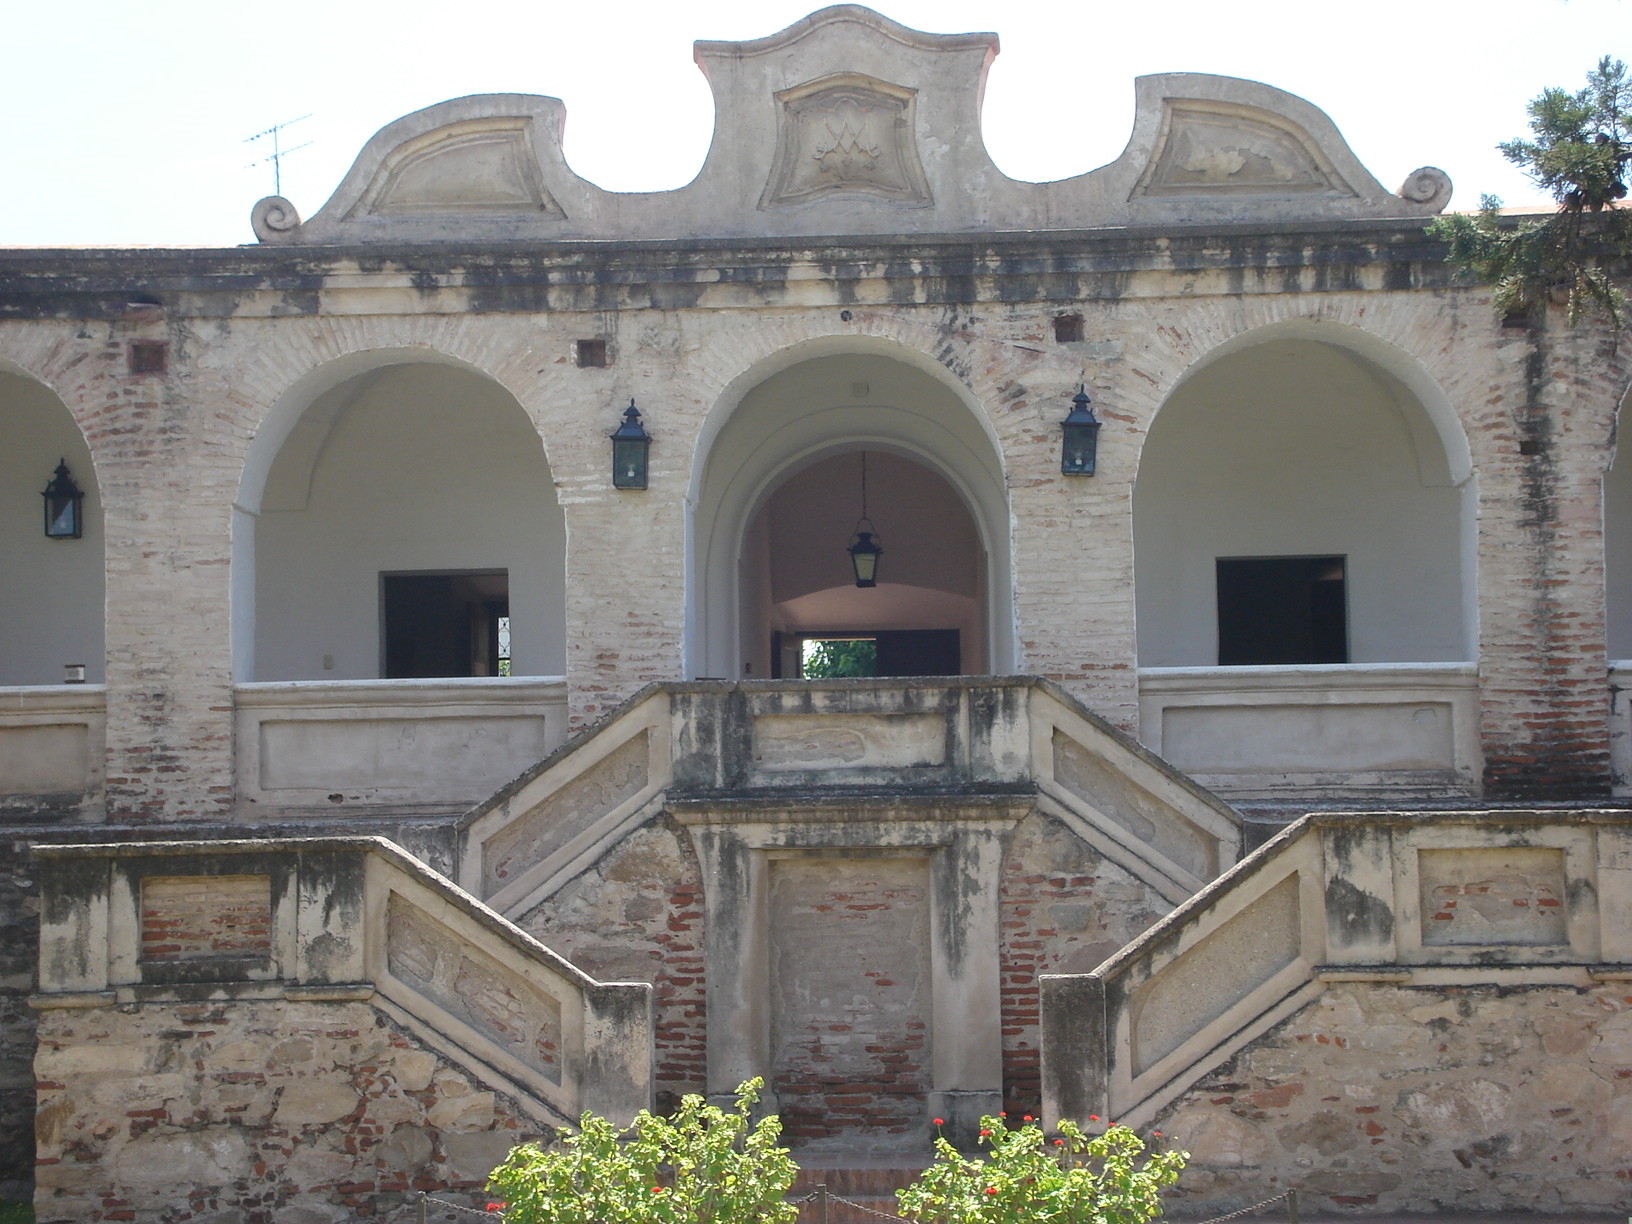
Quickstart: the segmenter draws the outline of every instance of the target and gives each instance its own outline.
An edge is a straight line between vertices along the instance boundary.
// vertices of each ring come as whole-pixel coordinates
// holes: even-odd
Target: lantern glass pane
[[[613,441],[613,485],[617,488],[643,489],[647,487],[647,446],[645,440],[619,440]]]
[[[1094,473],[1097,447],[1096,431],[1089,428],[1065,426],[1062,446],[1062,471],[1066,473],[1090,475]]]
[[[79,516],[79,500],[71,497],[48,498],[47,507],[48,517],[46,535],[52,538],[76,538],[80,537]]]

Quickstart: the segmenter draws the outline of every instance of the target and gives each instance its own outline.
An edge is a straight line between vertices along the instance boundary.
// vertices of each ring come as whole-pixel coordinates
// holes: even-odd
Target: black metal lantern
[[[855,586],[862,588],[875,587],[878,559],[884,550],[874,538],[874,532],[861,530],[858,522],[858,528],[848,549],[850,555],[855,577]],[[870,520],[862,519],[870,524]]]
[[[1061,472],[1068,475],[1092,476],[1095,472],[1097,453],[1097,436],[1102,424],[1094,416],[1085,386],[1079,386],[1079,391],[1072,397],[1073,407],[1062,423]]]
[[[640,414],[632,397],[629,407],[625,410],[622,425],[610,436],[612,441],[613,482],[614,488],[645,490],[648,486],[648,455],[651,438],[643,426]]]
[[[42,493],[44,501],[44,535],[52,539],[80,539],[83,533],[83,520],[82,505],[84,494],[71,477],[64,459],[59,461],[53,478]]]
[[[850,556],[856,584],[858,588],[875,588],[878,562],[883,550],[876,538],[876,529],[867,514],[866,453],[861,454],[861,515],[847,550]]]

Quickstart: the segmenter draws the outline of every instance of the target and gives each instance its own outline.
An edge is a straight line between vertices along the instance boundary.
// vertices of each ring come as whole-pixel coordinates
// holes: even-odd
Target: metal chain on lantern
[[[856,586],[862,588],[875,587],[878,559],[884,551],[876,539],[876,529],[868,515],[867,486],[867,454],[864,449],[861,453],[861,515],[847,550],[850,556],[854,573]],[[863,531],[863,523],[869,529]]]

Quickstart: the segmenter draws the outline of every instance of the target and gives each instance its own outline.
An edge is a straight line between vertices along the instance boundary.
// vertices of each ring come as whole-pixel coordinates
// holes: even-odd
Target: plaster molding
[[[1397,194],[1388,191],[1362,166],[1329,118],[1310,102],[1264,84],[1207,74],[1161,74],[1138,79],[1134,129],[1124,153],[1112,164],[1052,183],[1010,179],[991,159],[979,130],[986,75],[1000,45],[994,33],[936,34],[911,30],[859,5],[835,5],[760,40],[697,42],[694,55],[715,96],[715,132],[705,162],[693,181],[672,191],[609,193],[574,174],[561,153],[565,106],[556,98],[510,94],[478,95],[445,102],[399,119],[371,138],[330,202],[304,223],[292,202],[272,196],[256,204],[251,221],[260,242],[296,244],[415,244],[969,233],[1162,225],[1203,225],[1424,217],[1441,211],[1450,198],[1449,179],[1431,166],[1414,171]]]

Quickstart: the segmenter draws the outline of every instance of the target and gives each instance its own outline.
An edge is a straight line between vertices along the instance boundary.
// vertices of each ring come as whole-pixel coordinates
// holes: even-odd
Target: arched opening
[[[882,344],[863,349],[851,340],[841,352],[823,341],[782,355],[739,380],[718,406],[716,423],[705,433],[692,522],[693,577],[687,652],[692,674],[719,677],[793,677],[804,642],[826,637],[875,639],[884,659],[879,674],[976,673],[1012,666],[1008,509],[1000,459],[988,427],[957,382],[932,360]],[[877,587],[857,588],[847,550],[861,514],[861,456],[868,466],[868,513],[884,549]]]
[[[239,547],[238,632],[253,639],[253,663],[240,654],[240,680],[323,680],[560,675],[565,671],[564,521],[539,435],[515,398],[495,381],[462,365],[391,355],[322,372],[299,400],[271,423],[276,451],[250,454],[246,467]],[[253,591],[245,589],[243,570],[253,575]]]
[[[1331,325],[1307,325],[1250,337],[1221,351],[1188,375],[1160,409],[1144,447],[1133,500],[1139,659],[1142,667],[1463,661],[1474,658],[1472,483],[1465,442],[1448,411],[1401,371],[1404,363],[1377,341]]]
[[[927,465],[889,450],[845,449],[796,468],[764,500],[745,536],[742,565],[747,642],[754,674],[793,679],[807,673],[823,642],[853,641],[863,648],[852,656],[858,668],[847,674],[898,675],[965,674],[985,671],[984,553],[973,517],[950,484]],[[867,520],[882,547],[874,587],[858,587],[848,547],[861,514],[864,485]]]
[[[0,368],[0,685],[60,685],[68,678],[100,684],[104,679],[104,536],[101,504],[89,446],[64,402],[35,378]],[[68,535],[65,523],[56,539],[46,535],[43,493],[61,462],[67,467],[70,479],[82,492],[79,537]],[[83,666],[83,675],[68,670]]]

